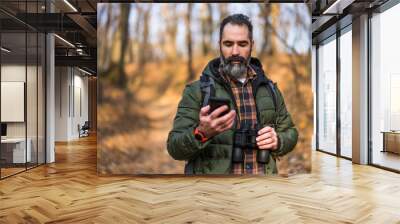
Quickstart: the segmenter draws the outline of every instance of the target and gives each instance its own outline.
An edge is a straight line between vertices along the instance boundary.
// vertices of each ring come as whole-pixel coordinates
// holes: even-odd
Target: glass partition
[[[26,47],[26,32],[2,32],[1,37],[2,54],[1,59],[1,120],[3,132],[2,134],[1,145],[2,171],[1,169],[2,178],[22,171],[26,169],[26,161],[30,162],[31,151],[27,150],[26,131],[26,92],[27,88],[26,81],[27,70],[26,61],[27,56]]]
[[[28,25],[17,18],[22,18],[29,13],[40,13],[44,10],[43,6],[46,1],[0,1],[0,7],[6,11],[0,11],[0,44],[1,48],[0,67],[1,95],[0,99],[1,123],[0,166],[0,178],[4,178],[41,164],[45,163],[45,60],[46,56],[45,47],[45,35],[35,28]],[[13,10],[13,13],[7,13],[8,10]]]
[[[44,164],[46,160],[45,141],[45,101],[46,97],[45,95],[46,91],[45,90],[46,86],[45,82],[46,80],[45,76],[46,56],[46,37],[44,33],[40,30],[38,30],[37,35],[38,40],[37,41],[37,53],[38,51],[37,58],[37,161],[38,165]],[[46,0],[38,0],[37,3],[37,13],[46,13]],[[52,1],[50,4],[54,4]]]
[[[37,68],[38,58],[37,44],[38,38],[37,33],[29,31],[27,34],[28,41],[27,50],[28,48],[27,75],[27,109],[26,107],[27,113],[27,150],[30,151],[28,162],[27,164],[28,168],[32,167],[37,165],[37,158],[38,154],[37,152],[38,146],[37,142],[38,114],[37,100],[38,96],[37,80],[38,78],[38,66]]]
[[[39,154],[38,153],[38,139],[39,125],[38,121],[39,104],[38,100],[39,96],[38,79],[39,81],[39,45],[40,39],[39,32],[35,29],[28,27],[27,30],[27,50],[28,54],[27,61],[27,125],[27,141],[28,145],[27,150],[31,150],[30,156],[31,156],[30,160],[27,164],[28,168],[34,167],[38,165]],[[28,2],[27,8],[27,12],[36,14],[41,12],[41,4],[37,1]],[[36,23],[38,23],[39,17],[35,16],[31,19]]]
[[[320,45],[318,49],[318,112],[318,149],[327,152],[336,154],[336,36],[332,36],[327,42]]]

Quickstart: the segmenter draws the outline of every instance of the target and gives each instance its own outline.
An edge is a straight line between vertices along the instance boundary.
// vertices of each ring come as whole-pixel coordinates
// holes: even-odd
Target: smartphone
[[[229,99],[214,97],[210,97],[209,101],[210,109],[210,110],[209,114],[213,112],[216,109],[224,105],[227,105],[228,109],[223,112],[219,115],[220,117],[225,115],[225,114],[229,113],[231,109],[230,106],[230,101]]]

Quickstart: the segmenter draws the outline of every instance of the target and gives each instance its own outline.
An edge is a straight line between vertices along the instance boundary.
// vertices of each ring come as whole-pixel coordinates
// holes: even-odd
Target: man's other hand
[[[276,150],[278,147],[278,137],[273,127],[267,126],[259,130],[257,138],[256,136],[256,141],[259,149],[263,149]]]

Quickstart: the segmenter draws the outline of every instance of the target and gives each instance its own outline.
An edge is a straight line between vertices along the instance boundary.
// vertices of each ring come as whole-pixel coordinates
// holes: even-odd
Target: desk
[[[398,154],[400,154],[400,132],[398,131],[385,131],[380,133],[383,133],[383,151],[381,152],[390,152]]]
[[[5,139],[1,139],[2,151],[1,153],[2,159],[5,159],[6,163],[20,163],[31,162],[31,146],[32,142],[30,138],[27,138],[27,149],[25,154],[25,138],[7,138]],[[27,157],[27,162],[26,160]]]

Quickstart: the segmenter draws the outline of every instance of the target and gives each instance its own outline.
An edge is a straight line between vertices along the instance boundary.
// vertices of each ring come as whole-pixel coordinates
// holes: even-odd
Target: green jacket
[[[202,96],[200,88],[200,81],[195,81],[185,87],[181,101],[179,103],[176,116],[174,120],[173,129],[170,131],[167,142],[167,148],[169,153],[174,159],[190,161],[193,166],[193,174],[230,174],[231,170],[231,155],[233,143],[233,137],[235,126],[231,129],[213,137],[206,142],[202,143],[195,139],[193,132],[198,125],[199,119],[199,112],[201,108],[202,100]],[[263,83],[267,81],[263,71],[261,63],[257,59],[252,58],[250,63],[253,69],[258,70],[256,79],[252,81],[253,89],[259,117],[259,123],[263,126],[274,123],[279,140],[279,149],[271,152],[271,157],[266,167],[266,174],[277,174],[276,158],[284,155],[293,150],[297,142],[298,137],[298,133],[286,108],[283,97],[280,91],[276,87],[277,103],[277,113],[275,110],[272,96]],[[230,87],[220,76],[218,72],[219,62],[218,58],[209,62],[203,73],[213,78],[215,82],[215,96],[230,99],[231,108],[236,108],[233,96],[229,93]]]

